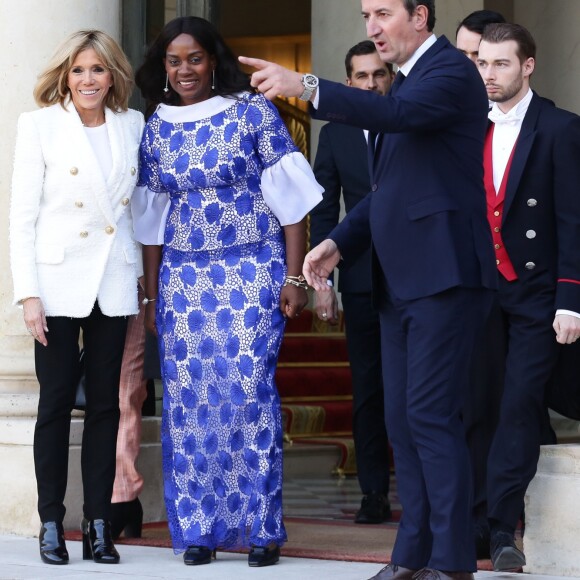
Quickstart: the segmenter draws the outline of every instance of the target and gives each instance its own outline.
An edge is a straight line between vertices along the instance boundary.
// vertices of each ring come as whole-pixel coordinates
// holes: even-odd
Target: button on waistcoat
[[[493,180],[493,170],[492,151],[494,124],[491,124],[486,136],[484,151],[484,183],[486,192],[487,208],[487,216],[491,229],[496,259],[497,268],[507,281],[513,281],[518,278],[503,242],[501,232],[501,228],[503,213],[506,187],[515,149],[515,144],[510,155],[502,180],[499,191],[496,192]]]

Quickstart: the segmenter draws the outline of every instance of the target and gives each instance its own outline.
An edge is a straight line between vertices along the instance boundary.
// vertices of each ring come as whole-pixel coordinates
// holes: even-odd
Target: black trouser
[[[342,300],[344,311],[347,344],[352,377],[353,399],[353,435],[356,456],[358,479],[363,494],[374,492],[389,494],[390,463],[388,438],[384,417],[384,393],[382,376],[380,322],[378,313],[373,307],[370,293],[342,293]]]
[[[79,336],[82,328],[85,353],[86,405],[81,459],[84,499],[83,514],[89,519],[110,519],[110,505],[115,474],[116,445],[119,417],[119,380],[128,318],[104,316],[97,303],[87,318],[47,317],[47,347],[35,341],[35,355],[36,373],[41,388],[34,439],[34,456],[38,493],[38,508],[41,521],[62,521],[65,513],[64,500],[67,482],[71,412],[73,407],[78,376]]]
[[[540,444],[555,443],[555,436],[551,428],[545,398],[546,387],[556,362],[558,350],[552,325],[554,314],[554,289],[548,285],[535,288],[532,283],[508,282],[500,275],[499,285],[485,329],[476,347],[471,372],[471,383],[463,415],[474,478],[474,520],[481,529],[487,527],[487,516],[515,528],[523,508],[524,495],[528,484],[535,474]]]

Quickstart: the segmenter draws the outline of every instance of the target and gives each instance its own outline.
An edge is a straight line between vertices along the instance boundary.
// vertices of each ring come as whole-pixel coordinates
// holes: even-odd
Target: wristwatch
[[[302,76],[301,81],[304,88],[303,93],[299,97],[300,100],[309,101],[312,95],[315,90],[319,85],[319,79],[312,74],[308,73]]]

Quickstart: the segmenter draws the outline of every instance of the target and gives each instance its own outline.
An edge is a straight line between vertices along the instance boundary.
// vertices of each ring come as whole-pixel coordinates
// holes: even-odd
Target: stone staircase
[[[281,399],[285,438],[284,459],[285,477],[296,477],[334,474],[339,476],[356,473],[354,446],[352,439],[352,396],[351,377],[343,325],[333,327],[317,319],[311,310],[305,310],[299,319],[288,321],[280,353],[276,376],[276,383]]]

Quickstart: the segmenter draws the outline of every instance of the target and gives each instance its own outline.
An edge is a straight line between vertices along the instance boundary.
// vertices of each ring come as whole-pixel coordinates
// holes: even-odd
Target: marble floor
[[[121,580],[130,578],[149,579],[172,579],[201,578],[209,580],[258,580],[275,578],[279,580],[365,580],[375,575],[382,568],[379,564],[286,557],[275,567],[258,569],[248,567],[245,554],[220,553],[218,560],[197,570],[184,566],[180,556],[175,556],[171,549],[128,545],[119,546],[122,556],[121,564],[117,566],[104,566],[81,560],[81,542],[67,541],[71,560],[68,566],[48,566],[42,563],[38,555],[38,539],[4,535],[0,535],[0,580],[42,580],[56,578],[63,580],[98,580],[102,579]],[[284,509],[286,517],[351,521],[360,504],[361,492],[355,477],[292,478],[284,481]],[[474,576],[478,580],[566,580],[561,577],[485,572],[479,572]],[[392,481],[390,497],[392,509],[396,512],[400,509],[396,492],[396,482]],[[386,526],[397,526],[391,522]]]
[[[284,557],[277,566],[265,568],[248,568],[246,555],[223,553],[213,564],[198,569],[184,566],[181,557],[175,556],[171,549],[122,545],[122,559],[120,564],[115,566],[99,565],[81,559],[81,542],[67,542],[71,560],[67,566],[50,566],[42,563],[38,555],[38,539],[0,535],[0,580],[47,580],[51,579],[68,580],[123,580],[130,579],[173,580],[197,578],[205,580],[297,580],[366,580],[375,575],[382,567],[376,564]],[[476,580],[566,580],[562,577],[483,572],[478,572],[475,576]]]
[[[355,476],[340,477],[330,477],[292,478],[284,479],[283,497],[284,511],[285,517],[298,517],[349,521],[353,520],[355,512],[359,509],[362,496],[358,482]],[[392,478],[389,495],[392,511],[400,510],[396,489],[396,480]]]

